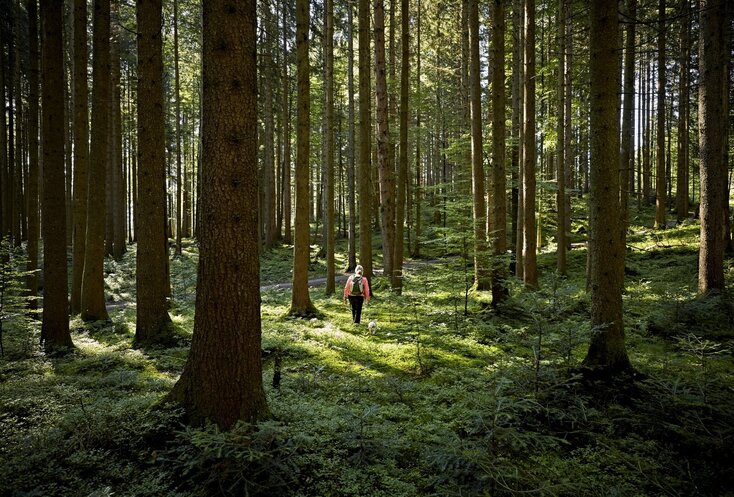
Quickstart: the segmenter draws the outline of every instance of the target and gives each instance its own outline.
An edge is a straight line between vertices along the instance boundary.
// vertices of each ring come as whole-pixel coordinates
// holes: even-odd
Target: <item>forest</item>
[[[734,234],[732,133],[734,1],[717,0],[0,0],[0,448],[0,496],[162,497],[329,496],[734,496]]]

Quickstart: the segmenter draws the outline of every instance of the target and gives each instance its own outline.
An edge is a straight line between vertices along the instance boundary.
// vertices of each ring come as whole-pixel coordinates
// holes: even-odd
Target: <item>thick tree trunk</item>
[[[262,383],[258,229],[257,140],[256,18],[256,0],[245,0],[236,4],[220,1],[209,1],[203,4],[203,112],[202,119],[203,141],[202,214],[207,221],[201,225],[196,311],[192,344],[188,360],[181,377],[169,397],[184,406],[191,421],[201,424],[209,419],[225,430],[239,421],[253,422],[267,413],[267,403]]]
[[[524,81],[523,181],[523,277],[526,287],[532,289],[537,288],[538,284],[537,266],[536,261],[537,256],[536,231],[536,198],[536,179],[535,175],[536,163],[535,138],[535,42],[535,0],[525,0],[525,32],[524,55],[525,68]]]
[[[173,0],[173,19],[174,51],[174,80],[175,102],[175,128],[176,150],[176,238],[175,255],[181,255],[182,251],[182,240],[183,220],[182,205],[183,207],[182,163],[181,146],[182,148],[181,125],[181,101],[180,90],[179,45],[178,26],[179,22],[178,7],[178,0]]]
[[[137,106],[138,120],[137,124],[138,154],[137,176],[138,184],[136,233],[138,241],[136,264],[137,315],[135,344],[140,347],[170,342],[172,334],[166,296],[168,284],[167,268],[168,254],[166,227],[165,141],[163,85],[162,33],[160,29],[162,18],[162,0],[137,0],[138,35],[137,39],[138,57],[138,80],[137,91],[138,101],[146,104]]]
[[[93,40],[93,76],[91,138],[91,149],[88,173],[87,204],[87,221],[84,264],[81,299],[81,315],[83,320],[107,320],[108,316],[104,296],[104,278],[103,267],[105,252],[104,240],[105,234],[106,163],[109,157],[109,129],[110,125],[109,104],[111,97],[110,58],[110,0],[94,0]]]
[[[656,206],[655,229],[665,229],[667,205],[665,163],[665,96],[666,74],[665,65],[666,61],[665,54],[665,0],[659,0],[658,41],[658,65],[657,110],[656,173]]]
[[[41,340],[47,353],[73,346],[69,330],[66,254],[66,227],[64,149],[64,107],[62,41],[62,3],[55,0],[41,0],[41,21],[43,34],[42,55],[43,157],[44,170],[43,179],[43,210],[44,270],[43,313]]]
[[[120,26],[118,21],[119,15],[119,0],[114,0],[112,11],[112,87],[113,97],[111,103],[111,125],[112,131],[111,150],[113,173],[112,183],[113,193],[112,211],[113,217],[113,256],[117,261],[121,260],[127,249],[125,239],[126,224],[125,219],[125,209],[126,189],[123,171],[122,142],[121,89]]]
[[[310,16],[308,0],[296,0],[297,101],[296,162],[295,187],[296,199],[294,261],[292,283],[292,300],[289,314],[304,317],[312,316],[316,311],[310,299],[308,283],[308,268],[310,260],[309,227],[309,188],[310,122],[310,67],[308,54],[309,46],[309,20]]]
[[[359,151],[358,155],[359,233],[360,238],[359,257],[359,263],[363,266],[364,276],[369,279],[373,276],[372,261],[372,203],[371,182],[372,169],[371,162],[372,145],[371,134],[371,115],[370,44],[370,19],[371,15],[369,0],[359,0],[358,20],[359,24],[358,42],[359,88]]]
[[[634,165],[633,156],[634,158],[633,143],[634,127],[633,112],[635,104],[634,82],[635,54],[635,22],[630,21],[636,18],[637,0],[627,0],[627,15],[629,20],[626,24],[626,41],[624,59],[624,86],[623,90],[624,100],[622,123],[621,154],[620,165],[620,242],[622,247],[626,249],[626,238],[629,221],[628,205],[630,193],[629,186],[630,180],[633,176]]]
[[[724,94],[728,51],[725,45],[726,13],[725,0],[700,0],[699,75],[699,121],[700,169],[700,216],[701,220],[700,235],[698,291],[703,294],[713,291],[723,291],[725,287],[723,260],[725,244],[724,223],[727,166],[724,162],[724,137],[722,131],[724,127],[724,98],[729,97]]]
[[[586,368],[612,373],[628,369],[630,365],[625,348],[622,297],[624,253],[619,234],[619,173],[620,147],[618,109],[618,95],[620,80],[618,57],[618,16],[616,3],[605,0],[592,0],[590,12],[591,21],[590,42],[590,143],[591,159],[589,208],[590,238],[589,242],[592,337],[590,346],[583,363]]]
[[[479,54],[479,25],[478,0],[469,0],[468,9],[469,53],[469,76],[471,119],[471,146],[474,243],[474,279],[477,290],[487,290],[491,287],[488,263],[488,253],[486,227],[485,186],[483,162],[483,149],[480,75]]]
[[[504,259],[507,248],[507,212],[505,158],[505,138],[506,134],[505,123],[505,70],[504,57],[505,21],[504,0],[492,0],[492,55],[491,64],[492,86],[492,160],[493,164],[492,175],[492,183],[493,245],[493,253],[496,259],[493,263],[492,286],[492,305],[496,306],[508,297],[508,290],[505,283],[507,270]]]
[[[274,107],[273,87],[275,77],[273,69],[273,49],[276,37],[271,19],[272,15],[269,3],[264,6],[267,12],[263,19],[265,38],[263,42],[263,53],[261,66],[263,70],[262,86],[263,90],[262,102],[263,110],[263,164],[262,171],[263,181],[262,190],[263,200],[261,216],[264,228],[264,248],[269,249],[274,248],[277,237],[276,225],[275,178],[275,160],[274,156],[275,144]]]

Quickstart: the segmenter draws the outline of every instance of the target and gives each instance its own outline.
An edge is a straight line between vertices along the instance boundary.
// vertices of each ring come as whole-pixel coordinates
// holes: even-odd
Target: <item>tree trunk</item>
[[[372,172],[371,159],[372,146],[371,133],[371,108],[370,101],[371,97],[370,62],[370,19],[371,15],[369,0],[359,0],[358,18],[359,22],[358,46],[359,82],[359,141],[358,166],[359,186],[358,190],[359,198],[359,231],[360,235],[359,263],[363,266],[365,278],[371,279],[373,274],[372,263],[372,229],[371,225],[372,213],[371,176]]]
[[[399,153],[396,200],[396,225],[392,283],[392,287],[399,295],[402,291],[403,277],[404,227],[405,223],[406,189],[408,170],[408,120],[409,68],[410,64],[409,53],[409,17],[409,0],[401,0],[401,62],[399,128]]]
[[[656,174],[656,206],[655,229],[665,229],[667,204],[666,191],[665,158],[665,87],[666,83],[665,56],[665,0],[659,0],[658,41],[658,80],[657,97],[658,101],[657,108]]]
[[[420,83],[421,73],[421,66],[420,62],[421,58],[421,15],[420,0],[417,0],[416,29],[416,99],[417,103],[416,115],[415,160],[416,164],[415,179],[415,234],[413,250],[411,255],[415,258],[420,257],[420,248],[422,233],[422,213],[421,206],[422,190],[421,185],[422,181],[421,132],[421,87]]]
[[[523,278],[523,260],[522,256],[523,234],[523,226],[522,169],[523,160],[522,153],[522,128],[521,124],[523,105],[523,42],[524,36],[522,0],[513,0],[513,41],[512,64],[513,69],[512,92],[512,107],[513,149],[511,153],[513,190],[512,195],[512,241],[514,245],[515,267],[515,276]]]
[[[327,233],[326,246],[326,295],[332,295],[335,291],[335,223],[334,204],[335,198],[334,177],[334,102],[334,67],[333,40],[334,36],[333,15],[333,0],[325,0],[325,76],[325,117],[324,121],[325,127],[325,145],[326,161],[324,165],[326,169],[326,183],[325,187],[326,207],[326,229]]]
[[[178,0],[173,0],[173,22],[174,80],[175,104],[175,128],[176,150],[176,238],[175,255],[181,255],[182,251],[182,241],[183,219],[182,206],[183,208],[182,162],[181,149],[182,145],[181,132],[181,103],[180,88],[179,45],[178,26],[179,22],[178,5]]]
[[[113,192],[113,256],[116,260],[120,261],[126,251],[125,232],[126,225],[125,220],[125,210],[126,188],[123,171],[122,144],[121,88],[120,84],[121,76],[120,40],[119,9],[119,0],[115,0],[112,7],[112,87],[113,95],[112,102],[111,123],[112,133],[111,150],[113,173],[113,180],[112,184]]]
[[[28,200],[28,238],[27,249],[28,255],[27,270],[29,274],[27,282],[30,297],[37,297],[39,279],[37,274],[38,264],[40,230],[39,209],[39,194],[38,190],[39,178],[39,52],[38,14],[37,0],[27,0],[29,46],[29,58],[28,81],[29,86],[28,99],[28,124],[29,170],[26,196]],[[37,308],[37,303],[34,299],[31,303],[32,308]],[[0,96],[3,89],[0,85]],[[2,128],[3,135],[5,130]]]
[[[350,3],[347,8],[347,23],[348,27],[347,42],[347,76],[348,120],[348,131],[347,146],[348,150],[347,169],[348,208],[349,212],[348,245],[348,260],[346,269],[347,273],[353,271],[357,264],[356,259],[356,215],[355,174],[355,113],[354,90],[354,67],[353,28],[354,24],[353,19],[353,7]]]
[[[479,52],[479,27],[478,0],[469,0],[468,7],[469,57],[469,76],[471,119],[471,144],[473,215],[474,249],[474,279],[477,290],[488,290],[491,286],[487,260],[488,256],[486,225],[485,188],[484,180],[481,98]]]
[[[157,344],[165,344],[171,340],[172,334],[166,296],[168,284],[167,269],[168,252],[166,231],[165,136],[163,90],[162,34],[160,28],[162,21],[162,0],[137,0],[138,42],[138,83],[137,90],[138,102],[146,103],[137,107],[138,162],[137,167],[138,188],[136,229],[138,241],[136,264],[137,313],[135,346],[147,346]]]
[[[282,77],[283,81],[282,85],[283,89],[282,94],[283,116],[283,167],[282,195],[284,224],[284,243],[289,244],[293,243],[291,220],[292,220],[291,195],[291,126],[290,111],[291,105],[290,101],[291,87],[288,71],[289,64],[287,46],[287,29],[283,29],[283,58]],[[283,24],[286,25],[287,17],[287,12],[285,0],[283,0]]]
[[[384,276],[392,280],[394,265],[395,217],[395,181],[390,152],[388,110],[388,103],[385,50],[384,5],[382,0],[375,0],[374,4],[375,70],[375,88],[377,128],[376,132],[380,193],[380,213],[383,236],[382,244],[383,248],[383,256]]]
[[[680,36],[681,40],[680,73],[680,91],[678,119],[678,148],[676,174],[676,201],[677,219],[679,223],[687,219],[689,207],[689,196],[688,192],[689,186],[688,178],[689,162],[689,136],[688,125],[690,116],[689,107],[690,109],[689,82],[690,36],[691,23],[686,21],[691,17],[690,0],[681,0],[681,14],[683,19]]]
[[[309,225],[309,201],[310,109],[310,66],[308,54],[309,46],[309,20],[310,16],[308,0],[296,0],[297,100],[296,165],[295,184],[296,200],[294,257],[292,284],[292,300],[289,314],[304,317],[312,316],[316,311],[310,299],[308,283],[308,268],[310,260]]]
[[[618,95],[620,80],[618,57],[618,16],[616,3],[605,0],[593,0],[590,9],[591,26],[590,35],[590,145],[591,157],[589,211],[590,235],[589,245],[590,265],[591,317],[593,330],[590,347],[583,362],[584,367],[609,373],[616,373],[630,367],[625,347],[622,301],[624,252],[619,235],[619,175],[620,147],[618,109]]]
[[[207,221],[201,227],[196,309],[193,338],[189,357],[181,377],[172,390],[169,398],[183,405],[191,421],[201,423],[209,420],[226,430],[239,421],[254,422],[268,412],[262,381],[260,297],[257,197],[257,87],[256,64],[256,0],[246,0],[238,3],[210,1],[203,4],[203,110],[202,121],[203,139],[202,214]]]
[[[42,51],[42,66],[43,146],[43,218],[44,262],[43,314],[41,340],[47,353],[73,346],[69,330],[66,252],[66,227],[64,149],[64,107],[62,42],[62,3],[55,0],[41,0],[41,20],[43,36]]]
[[[266,13],[263,17],[264,34],[262,62],[261,66],[263,74],[262,82],[263,92],[262,100],[263,116],[263,165],[262,169],[263,181],[262,187],[263,201],[261,216],[264,227],[264,247],[271,250],[274,246],[277,238],[276,223],[275,178],[275,168],[274,155],[275,143],[273,87],[275,77],[273,69],[273,48],[276,40],[269,1],[265,5]]]
[[[524,59],[525,63],[524,86],[523,175],[523,279],[527,288],[534,289],[538,287],[538,280],[536,260],[537,256],[535,215],[536,205],[536,180],[535,173],[536,163],[535,138],[535,0],[525,0],[525,30]]]
[[[505,155],[505,138],[506,134],[505,123],[505,74],[504,53],[505,23],[504,0],[492,0],[492,55],[491,66],[492,88],[492,151],[493,155],[492,188],[493,240],[493,253],[495,257],[493,264],[492,287],[492,305],[496,306],[508,297],[508,290],[505,283],[507,270],[504,259],[507,248],[507,217]]]
[[[699,75],[699,143],[701,160],[700,165],[700,216],[701,220],[700,235],[698,291],[702,294],[714,291],[723,291],[725,287],[723,260],[725,243],[724,230],[724,221],[727,166],[724,162],[724,137],[722,131],[724,119],[724,98],[729,98],[724,93],[724,82],[728,75],[726,73],[728,50],[724,43],[726,26],[725,0],[700,0]]]
[[[106,164],[108,160],[110,119],[109,112],[109,104],[111,96],[110,61],[110,0],[94,0],[93,40],[93,76],[91,138],[91,152],[88,172],[87,219],[84,266],[81,299],[81,315],[83,320],[108,320],[104,296],[104,264],[105,248],[104,244],[105,230]]]
[[[566,166],[565,147],[565,99],[566,95],[565,88],[565,61],[566,45],[565,26],[568,21],[566,17],[565,0],[559,0],[559,32],[558,40],[559,46],[557,79],[558,77],[557,119],[556,166],[556,176],[557,194],[556,198],[557,212],[557,269],[559,274],[565,276],[567,268],[566,254],[567,244],[566,239],[568,230],[566,226],[565,171]]]
[[[630,193],[629,186],[634,168],[634,158],[633,144],[634,126],[633,111],[635,104],[634,76],[635,62],[635,22],[630,21],[637,18],[637,0],[627,0],[627,15],[629,20],[626,24],[626,42],[624,58],[624,86],[623,90],[624,100],[622,123],[621,154],[620,165],[620,233],[621,247],[626,250],[626,238],[629,221],[629,212],[628,205]]]

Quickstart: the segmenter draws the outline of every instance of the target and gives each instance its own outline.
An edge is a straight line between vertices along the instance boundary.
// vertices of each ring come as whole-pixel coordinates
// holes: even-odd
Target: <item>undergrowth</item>
[[[488,306],[488,295],[467,292],[466,273],[472,270],[459,247],[454,256],[441,258],[443,247],[426,245],[423,261],[408,261],[403,295],[391,296],[378,277],[376,297],[365,309],[365,322],[376,321],[376,330],[351,323],[349,308],[337,296],[324,296],[323,286],[311,288],[312,299],[324,316],[309,320],[289,319],[290,289],[271,289],[262,293],[264,376],[272,418],[253,426],[242,424],[225,433],[212,426],[188,428],[178,408],[158,404],[173,385],[185,364],[193,322],[197,250],[192,243],[171,263],[173,292],[171,313],[180,339],[177,347],[148,351],[134,350],[134,253],[106,265],[112,322],[92,326],[75,319],[71,322],[76,350],[70,357],[47,358],[37,346],[37,326],[7,326],[5,337],[6,357],[0,359],[0,495],[19,496],[419,496],[500,496],[511,495],[584,496],[733,495],[734,402],[732,356],[733,311],[731,294],[696,297],[696,224],[686,224],[659,234],[638,226],[630,233],[624,301],[628,351],[639,376],[620,378],[612,383],[596,383],[576,375],[591,333],[584,272],[585,250],[577,247],[569,253],[569,277],[553,274],[554,254],[547,248],[540,256],[541,290],[526,293],[518,280],[510,279],[511,299],[493,311]],[[264,255],[262,285],[289,281],[289,246]],[[734,271],[727,271],[729,288]]]

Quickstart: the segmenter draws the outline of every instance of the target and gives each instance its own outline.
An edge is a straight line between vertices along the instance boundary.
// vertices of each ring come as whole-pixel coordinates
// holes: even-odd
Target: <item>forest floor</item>
[[[262,256],[263,348],[270,352],[263,376],[271,414],[268,421],[222,433],[211,426],[193,429],[182,424],[180,410],[159,403],[175,382],[186,360],[193,326],[197,248],[192,242],[171,262],[173,319],[179,343],[169,349],[133,350],[135,307],[111,304],[109,323],[87,324],[72,320],[75,353],[63,358],[46,357],[38,348],[38,323],[18,318],[5,325],[5,355],[0,360],[0,496],[213,496],[217,495],[320,496],[495,496],[523,494],[573,496],[734,496],[734,302],[730,293],[701,299],[696,296],[698,226],[695,220],[662,232],[653,232],[648,210],[633,218],[626,269],[625,316],[628,353],[637,373],[608,384],[585,380],[577,373],[591,334],[584,271],[586,252],[582,246],[570,252],[568,278],[556,275],[553,240],[539,257],[540,290],[528,293],[515,278],[509,279],[511,298],[496,310],[489,308],[489,295],[467,290],[472,265],[461,256],[461,244],[439,232],[426,232],[425,261],[407,265],[403,295],[391,295],[381,277],[373,282],[377,296],[365,310],[363,325],[353,325],[340,293],[328,297],[322,288],[312,288],[311,296],[324,318],[307,320],[289,318],[290,289],[272,286],[290,280],[291,247],[281,247]],[[134,302],[134,247],[121,262],[107,261],[107,296],[111,302]],[[322,259],[314,259],[310,276],[319,279],[325,272]],[[726,259],[728,288],[734,283],[734,260]],[[282,363],[280,385],[273,386],[276,355]],[[582,241],[584,228],[575,223],[576,241]],[[378,325],[372,334],[364,323],[371,319]],[[341,252],[336,267],[346,265]]]

